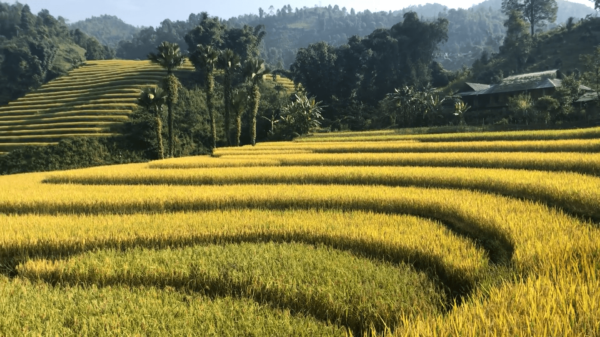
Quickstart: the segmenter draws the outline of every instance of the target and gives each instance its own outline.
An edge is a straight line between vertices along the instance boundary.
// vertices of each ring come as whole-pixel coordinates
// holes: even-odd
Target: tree
[[[596,47],[593,53],[589,54],[581,55],[580,59],[584,65],[586,70],[583,75],[583,79],[595,90],[598,96],[598,100],[600,101],[600,47]]]
[[[155,122],[155,128],[157,144],[157,159],[164,159],[164,150],[162,136],[162,119],[161,112],[167,100],[167,95],[161,88],[153,87],[149,87],[142,90],[137,100],[137,104],[147,112],[152,114],[154,112]]]
[[[226,49],[220,53],[217,64],[218,68],[222,69],[224,73],[223,80],[224,101],[225,115],[225,133],[228,147],[232,144],[231,139],[231,106],[232,84],[232,77],[235,69],[241,66],[240,60],[239,56],[230,49]]]
[[[531,36],[535,35],[535,28],[545,26],[545,21],[548,21],[552,23],[556,21],[556,18],[558,7],[555,0],[502,0],[502,11],[508,15],[513,11],[517,11],[521,12],[522,17],[526,19],[530,24]]]
[[[195,52],[191,56],[191,61],[197,68],[201,68],[205,77],[205,83],[206,102],[211,125],[211,150],[215,150],[217,140],[216,125],[216,121],[213,98],[214,94],[214,70],[219,57],[219,51],[210,45],[198,45]]]
[[[236,133],[235,142],[234,141],[235,146],[240,146],[240,141],[242,129],[242,118],[243,114],[246,109],[248,96],[247,92],[248,91],[244,90],[237,89],[232,91],[232,96],[231,105],[232,111],[235,115],[235,119],[236,123],[235,128]]]
[[[244,76],[249,83],[249,99],[251,115],[250,132],[250,136],[253,147],[256,145],[256,126],[258,110],[260,102],[260,92],[259,85],[263,80],[263,76],[270,74],[270,69],[266,67],[263,60],[254,58],[249,58],[244,65]]]
[[[549,96],[541,96],[536,102],[534,107],[537,112],[537,114],[544,122],[546,125],[551,120],[552,116],[557,113],[560,106],[560,103],[555,99]]]
[[[173,157],[174,153],[174,141],[173,104],[177,103],[178,94],[178,90],[180,86],[179,82],[173,74],[174,70],[184,65],[185,59],[181,54],[179,45],[175,43],[170,43],[165,41],[157,47],[159,53],[149,53],[148,58],[151,62],[159,65],[167,71],[167,76],[164,80],[164,87],[167,96],[168,116],[169,153],[169,157]]]
[[[290,67],[294,77],[294,82],[302,84],[309,94],[316,96],[321,100],[329,101],[337,89],[337,85],[339,77],[336,61],[337,57],[336,48],[324,42],[311,44],[305,48],[300,48],[297,53],[295,61]]]
[[[501,52],[505,53],[515,59],[517,71],[518,70],[522,69],[527,62],[531,48],[532,42],[531,36],[527,31],[528,23],[523,20],[520,12],[514,10],[509,13],[509,16],[504,25],[507,29],[506,37],[505,37],[503,45],[499,48]]]
[[[567,116],[573,112],[573,103],[581,96],[580,82],[572,74],[571,76],[564,76],[560,87],[558,87],[553,96],[560,103],[559,112],[563,117]]]

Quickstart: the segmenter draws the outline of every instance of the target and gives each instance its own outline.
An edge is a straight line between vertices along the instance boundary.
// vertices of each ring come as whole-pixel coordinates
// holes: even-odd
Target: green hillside
[[[33,92],[0,108],[0,153],[5,153],[15,149],[30,145],[49,145],[58,143],[61,139],[76,137],[100,137],[118,134],[120,125],[128,119],[136,106],[136,100],[142,87],[157,85],[166,74],[164,70],[148,61],[106,60],[104,61],[89,61],[84,65],[72,71],[67,75],[52,81]],[[290,80],[277,75],[275,81],[291,92],[295,85]],[[190,73],[195,69],[189,62],[175,74],[181,76]],[[266,80],[274,81],[273,76],[266,76]]]

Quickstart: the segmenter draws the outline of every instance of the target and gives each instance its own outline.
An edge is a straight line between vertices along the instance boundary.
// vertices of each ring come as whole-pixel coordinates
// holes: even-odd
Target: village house
[[[483,109],[495,109],[507,107],[509,98],[525,93],[529,94],[534,101],[543,96],[551,96],[562,84],[559,70],[549,70],[547,71],[516,75],[504,78],[501,83],[492,85],[476,83],[465,83],[456,95],[461,96],[462,100],[476,110]],[[580,99],[591,100],[595,98],[595,93],[588,87],[581,85],[580,88],[584,94]]]

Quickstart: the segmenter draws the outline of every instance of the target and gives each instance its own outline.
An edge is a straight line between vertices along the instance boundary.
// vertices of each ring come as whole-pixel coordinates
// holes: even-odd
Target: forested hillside
[[[310,44],[322,41],[334,46],[346,44],[349,38],[355,35],[365,37],[378,28],[389,28],[401,21],[405,12],[414,11],[421,20],[434,20],[440,17],[448,19],[448,41],[441,44],[436,59],[446,70],[457,70],[465,66],[469,67],[485,50],[490,54],[498,51],[506,32],[504,25],[506,17],[501,11],[501,0],[489,0],[467,9],[451,9],[439,4],[430,4],[408,7],[400,11],[390,12],[373,12],[369,11],[357,12],[353,9],[339,6],[293,8],[288,5],[281,8],[259,8],[256,13],[220,20],[227,26],[233,28],[242,28],[246,25],[253,27],[264,24],[266,34],[261,47],[261,55],[272,67],[287,68],[293,63],[297,50]],[[126,59],[143,59],[161,41],[170,41],[185,46],[185,35],[200,23],[201,14],[191,14],[186,21],[174,21],[166,19],[157,27],[146,27],[139,29],[124,23],[116,17],[106,16],[96,17],[75,23],[71,26],[94,36],[104,44],[117,48],[117,56]],[[580,19],[595,12],[585,5],[559,0],[557,18],[556,22],[545,27],[551,29],[565,23],[569,17]]]
[[[120,41],[133,39],[134,35],[142,29],[128,24],[116,16],[106,15],[101,15],[97,17],[94,16],[85,20],[79,21],[69,25],[71,29],[78,29],[85,33],[95,37],[101,44],[112,48],[116,48]]]
[[[90,60],[111,58],[115,53],[109,48],[104,47],[94,38],[90,37],[78,30],[69,30],[62,17],[54,18],[48,11],[43,10],[36,15],[32,13],[28,5],[23,5],[19,3],[12,5],[0,2],[0,105],[22,96],[28,92],[39,87],[50,80],[66,73],[86,60]]]

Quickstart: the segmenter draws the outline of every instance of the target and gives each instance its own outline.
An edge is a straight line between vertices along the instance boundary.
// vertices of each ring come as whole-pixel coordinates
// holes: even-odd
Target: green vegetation
[[[88,36],[77,30],[70,31],[62,18],[55,19],[47,10],[43,10],[37,15],[32,14],[29,6],[18,3],[14,4],[0,3],[0,58],[0,105],[23,96],[28,92],[38,88],[47,82],[65,74],[72,69],[80,65],[87,60],[111,58],[114,52],[104,47],[94,38]]]
[[[73,29],[77,29],[89,35],[94,37],[103,45],[116,49],[121,41],[130,40],[141,30],[124,22],[116,16],[104,15],[97,16],[99,17],[93,16],[90,18],[70,24],[69,27]]]

